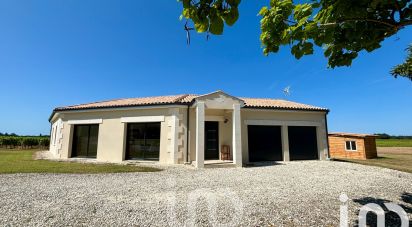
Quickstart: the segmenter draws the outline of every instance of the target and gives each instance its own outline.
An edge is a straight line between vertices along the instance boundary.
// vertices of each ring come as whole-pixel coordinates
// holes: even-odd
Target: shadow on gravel
[[[385,199],[383,199],[375,198],[371,197],[366,197],[358,199],[353,199],[353,201],[363,206],[369,203],[375,203],[379,205],[384,209],[385,213],[385,226],[397,226],[395,227],[401,226],[401,220],[399,216],[394,212],[388,210],[384,204],[384,203],[388,203],[393,202]],[[404,192],[401,196],[401,200],[406,203],[407,203],[407,205],[401,204],[397,204],[400,206],[404,209],[406,213],[411,214],[412,214],[412,193]],[[377,226],[377,217],[375,213],[371,212],[370,211],[367,215],[367,226]],[[359,226],[358,220],[357,220],[354,225],[355,226]],[[409,220],[409,226],[412,226],[412,220]],[[360,213],[358,212],[357,216]]]
[[[412,205],[412,193],[408,193],[406,192],[402,194],[401,199],[403,202],[407,203]]]
[[[353,163],[358,163],[355,161],[365,161],[365,160],[349,159],[342,159],[336,158],[332,158],[329,160],[338,162]],[[381,157],[377,156],[379,157],[368,159],[367,160],[367,161],[374,160],[387,160],[392,159],[394,158],[386,157]]]
[[[247,167],[260,167],[271,166],[280,165],[284,165],[284,164],[279,162],[273,161],[267,161],[263,162],[256,162],[248,163],[244,166]]]

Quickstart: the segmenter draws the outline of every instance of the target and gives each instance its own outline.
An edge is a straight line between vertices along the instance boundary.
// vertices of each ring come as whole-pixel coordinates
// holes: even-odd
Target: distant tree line
[[[18,135],[14,133],[9,133],[11,134],[7,133],[1,133],[0,131],[0,136],[18,136]]]
[[[0,147],[5,148],[16,149],[26,149],[39,148],[44,149],[49,147],[49,145],[50,141],[49,136],[42,135],[36,136],[20,136],[14,133],[0,133]]]
[[[391,135],[384,133],[375,133],[374,135],[378,136],[379,139],[412,139],[412,136],[402,136],[404,135],[397,136]]]

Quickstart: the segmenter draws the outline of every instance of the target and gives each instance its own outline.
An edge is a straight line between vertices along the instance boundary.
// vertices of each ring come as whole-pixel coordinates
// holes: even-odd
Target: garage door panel
[[[283,161],[282,153],[281,126],[268,126],[248,125],[248,141],[249,157],[249,161],[253,162],[262,161]]]
[[[318,160],[318,151],[317,138],[316,127],[302,126],[289,126],[288,129],[289,146],[290,160]]]

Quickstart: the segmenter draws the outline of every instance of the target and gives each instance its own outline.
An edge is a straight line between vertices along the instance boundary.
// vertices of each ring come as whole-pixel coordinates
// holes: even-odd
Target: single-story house
[[[192,163],[199,168],[204,167],[205,160],[222,160],[224,151],[227,159],[232,160],[233,164],[240,166],[250,162],[263,161],[315,160],[322,160],[328,158],[327,125],[327,117],[328,109],[284,100],[234,97],[221,91],[201,95],[193,95],[189,94],[153,97],[121,99],[55,108],[49,119],[51,123],[51,138],[50,151],[58,159],[69,159],[73,157],[95,158],[99,161],[118,162],[131,159],[150,160],[166,164],[187,164]]]
[[[343,133],[329,133],[329,142],[330,158],[357,159],[369,159],[378,157],[377,156],[376,140],[376,136],[367,134]]]

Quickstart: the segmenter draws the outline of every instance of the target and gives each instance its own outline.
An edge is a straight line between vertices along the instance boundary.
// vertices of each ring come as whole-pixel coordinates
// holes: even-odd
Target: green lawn
[[[96,164],[68,162],[62,162],[43,160],[33,160],[33,154],[37,151],[31,150],[20,150],[0,149],[0,174],[11,173],[109,173],[132,172],[149,172],[160,171],[160,169],[150,167],[146,167],[130,165],[106,164]]]
[[[343,161],[356,163],[366,165],[376,166],[381,167],[398,170],[400,171],[412,173],[412,154],[391,154],[385,153],[383,154],[379,154],[379,157],[375,159],[361,160],[355,160],[351,159],[339,160],[337,161]]]
[[[377,139],[376,141],[377,147],[412,147],[412,139]]]

